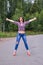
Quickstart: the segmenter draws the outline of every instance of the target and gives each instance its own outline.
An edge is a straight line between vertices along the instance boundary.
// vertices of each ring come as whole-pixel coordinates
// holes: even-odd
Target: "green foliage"
[[[39,13],[40,11],[39,7],[37,3],[34,3],[30,9],[30,13],[34,13],[38,11]]]
[[[39,27],[42,32],[43,30],[43,9],[40,13],[39,20],[40,18],[39,23],[40,21],[39,25],[40,23]]]
[[[26,26],[26,30],[39,31],[43,31],[43,0],[34,0],[36,1],[32,4],[33,3],[29,2],[31,0],[24,1],[26,0],[9,0],[10,7],[10,9],[9,7],[10,12],[7,11],[7,2],[8,0],[0,0],[0,30],[3,31],[13,31],[17,30],[17,26],[9,22],[5,22],[6,17],[7,17],[14,20],[14,21],[18,21],[18,19],[20,16],[24,17],[24,18],[26,21],[32,18],[37,17],[37,20],[33,22],[32,22],[28,25]]]

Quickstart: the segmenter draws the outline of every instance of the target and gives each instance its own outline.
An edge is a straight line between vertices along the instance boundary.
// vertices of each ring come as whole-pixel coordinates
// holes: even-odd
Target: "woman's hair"
[[[19,16],[18,22],[20,22],[20,18]],[[23,22],[24,24],[24,18],[22,16]]]

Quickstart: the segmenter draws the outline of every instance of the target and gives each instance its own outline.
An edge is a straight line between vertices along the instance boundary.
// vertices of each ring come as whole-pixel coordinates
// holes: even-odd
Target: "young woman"
[[[9,21],[17,25],[18,25],[18,32],[16,40],[16,44],[14,49],[13,56],[17,55],[16,54],[16,50],[17,51],[20,40],[22,38],[24,42],[25,47],[27,51],[27,55],[31,56],[30,55],[30,53],[29,48],[27,42],[25,31],[25,26],[31,22],[37,19],[36,18],[35,16],[33,19],[32,19],[28,21],[23,22],[25,21],[24,20],[21,16],[18,21],[18,22],[11,20],[7,18],[6,17],[6,21]]]

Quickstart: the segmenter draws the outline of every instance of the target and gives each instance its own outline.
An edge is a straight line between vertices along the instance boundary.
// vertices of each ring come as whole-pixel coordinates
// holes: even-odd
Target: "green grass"
[[[26,31],[26,35],[34,35],[43,34],[43,32],[38,32],[30,31]]]
[[[11,37],[15,37],[17,34],[17,32],[0,32],[0,38]],[[30,31],[26,31],[26,35],[34,35],[43,34],[43,32],[36,32]]]
[[[15,37],[17,33],[18,32],[0,32],[0,38],[5,37]]]

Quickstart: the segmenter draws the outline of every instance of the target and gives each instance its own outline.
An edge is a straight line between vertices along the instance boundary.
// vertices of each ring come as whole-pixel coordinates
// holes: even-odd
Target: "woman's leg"
[[[18,33],[16,40],[15,50],[19,49],[18,48],[21,37],[20,33],[19,35]]]
[[[14,49],[13,56],[17,55],[16,54],[16,52],[18,48],[21,37],[20,33],[19,35],[18,33],[16,40],[16,44]]]
[[[23,34],[22,39],[23,39],[26,50],[30,50],[29,49],[27,42],[26,36],[27,35]]]
[[[22,34],[22,38],[24,42],[25,47],[27,51],[27,54],[30,55],[29,47],[28,46],[27,41],[25,33],[23,36]]]

